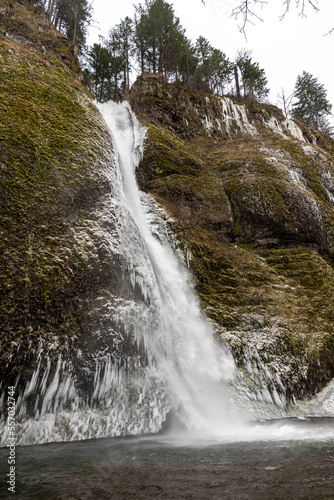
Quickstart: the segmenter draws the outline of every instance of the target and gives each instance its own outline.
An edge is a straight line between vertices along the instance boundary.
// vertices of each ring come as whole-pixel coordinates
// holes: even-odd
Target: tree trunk
[[[114,56],[114,87],[115,85],[114,92],[114,100],[116,100],[118,95],[118,86],[117,69],[116,56]]]
[[[234,74],[236,89],[236,93],[238,98],[240,98],[240,87],[239,83],[238,70],[237,66],[234,66]]]
[[[153,55],[152,59],[153,69],[153,73],[156,74],[156,48],[157,47],[153,46],[152,57]]]
[[[76,40],[77,27],[78,21],[78,15],[79,17],[78,9],[75,13],[74,11],[75,16],[74,20],[73,37],[72,41],[73,43],[74,46],[76,42]]]
[[[50,21],[53,16],[54,14],[54,8],[55,0],[49,0],[47,12],[48,16],[50,19]]]
[[[141,72],[143,75],[144,71],[144,48],[142,43],[141,48]]]

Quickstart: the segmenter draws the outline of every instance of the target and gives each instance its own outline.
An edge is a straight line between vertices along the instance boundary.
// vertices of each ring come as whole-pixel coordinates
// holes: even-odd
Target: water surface
[[[156,436],[104,439],[21,447],[17,447],[17,494],[8,496],[3,480],[0,489],[0,498],[41,499],[169,499],[250,499],[255,500],[334,499],[334,418],[318,418],[300,421],[293,419],[254,425],[238,440],[236,435],[202,440],[193,436]],[[0,449],[1,478],[5,478],[7,449]]]

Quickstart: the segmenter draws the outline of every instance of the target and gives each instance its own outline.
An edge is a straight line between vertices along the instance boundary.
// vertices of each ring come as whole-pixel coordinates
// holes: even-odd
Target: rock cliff
[[[81,83],[79,66],[73,46],[49,22],[44,13],[27,2],[8,2],[0,0],[0,37],[1,91],[0,202],[1,236],[0,240],[1,298],[0,314],[1,344],[0,360],[3,383],[13,384],[18,380],[23,387],[33,372],[42,352],[57,360],[60,352],[69,352],[73,346],[83,346],[92,327],[91,315],[106,281],[116,282],[119,271],[115,270],[113,256],[108,253],[98,220],[101,205],[112,190],[105,167],[114,161],[110,135],[101,116]]]
[[[290,120],[286,120],[280,110],[273,106],[254,103],[237,103],[230,99],[207,95],[170,85],[162,78],[145,75],[134,84],[129,99],[141,120],[148,128],[144,160],[138,171],[139,186],[153,194],[171,216],[171,225],[185,254],[207,313],[217,326],[218,333],[229,342],[240,365],[245,371],[245,378],[250,377],[250,390],[259,399],[268,399],[267,388],[272,395],[282,382],[285,388],[285,397],[289,400],[311,394],[325,384],[334,374],[333,330],[334,182],[333,141]],[[272,382],[272,375],[277,375],[281,382]]]
[[[170,85],[160,78],[145,75],[138,79],[127,97],[141,122],[147,126],[145,154],[137,173],[141,189],[150,193],[169,215],[168,224],[195,279],[198,293],[219,337],[228,342],[241,369],[240,383],[250,398],[284,405],[288,401],[314,393],[334,376],[334,274],[334,188],[333,141],[284,118],[281,111],[273,106],[254,103],[243,104]],[[75,362],[89,372],[93,363],[88,354],[90,348],[113,351],[114,345],[103,342],[103,332],[117,321],[109,312],[106,297],[106,284],[112,284],[115,296],[136,294],[124,269],[122,257],[110,251],[103,228],[113,231],[113,215],[106,221],[100,214],[115,189],[106,172],[106,166],[113,164],[112,142],[108,130],[81,81],[80,69],[73,46],[50,25],[44,13],[24,0],[0,1],[1,128],[0,133],[0,217],[1,349],[0,354],[2,387],[16,383],[24,390],[44,352],[54,373],[59,355],[72,360],[80,351],[85,354]],[[117,349],[126,352],[126,343]]]

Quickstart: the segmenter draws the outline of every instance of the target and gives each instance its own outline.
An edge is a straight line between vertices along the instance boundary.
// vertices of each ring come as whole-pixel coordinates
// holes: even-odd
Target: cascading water
[[[107,103],[98,106],[113,134],[118,163],[123,181],[123,202],[128,209],[142,239],[146,256],[146,269],[137,269],[136,258],[130,265],[130,271],[135,277],[140,276],[140,283],[154,316],[153,324],[141,332],[142,337],[136,341],[144,344],[148,366],[155,366],[163,378],[171,409],[187,428],[216,433],[224,428],[228,419],[228,404],[226,398],[226,382],[232,375],[234,367],[233,360],[214,339],[210,325],[204,318],[187,272],[168,241],[167,234],[161,231],[162,225],[148,197],[139,192],[135,178],[135,170],[140,158],[144,133],[144,129],[137,121],[128,104]]]
[[[57,345],[40,344],[36,368],[31,377],[17,394],[16,407],[17,411],[16,434],[18,444],[27,444],[157,432],[170,414],[186,428],[209,434],[225,433],[229,418],[226,386],[234,371],[234,362],[228,351],[214,341],[212,328],[203,315],[189,275],[168,233],[165,222],[151,198],[138,190],[135,177],[135,170],[142,155],[145,130],[137,121],[128,104],[107,103],[98,106],[111,132],[115,154],[105,173],[110,186],[110,193],[101,203],[94,223],[88,224],[102,255],[110,256],[120,276],[117,283],[111,281],[96,300],[99,321],[74,351],[59,351]],[[5,421],[2,421],[2,444],[6,443],[7,438]]]
[[[244,439],[263,435],[263,429],[236,425],[236,406],[250,419],[287,416],[285,390],[277,374],[273,375],[261,362],[256,351],[245,352],[245,373],[236,372],[233,359],[226,347],[215,341],[212,327],[203,314],[188,271],[168,230],[168,224],[151,197],[139,191],[135,177],[135,170],[142,156],[145,130],[137,121],[128,104],[107,103],[98,106],[109,130],[111,143],[105,145],[108,151],[103,180],[110,188],[85,223],[75,234],[80,252],[83,242],[96,249],[102,266],[113,269],[93,297],[92,321],[74,346],[62,348],[56,341],[48,344],[41,342],[36,354],[35,368],[31,376],[17,381],[16,402],[16,444],[27,444],[152,433],[158,432],[169,415],[174,416],[177,423],[201,436]],[[333,389],[331,385],[323,399],[308,407],[316,414],[333,409]],[[1,445],[7,444],[9,428],[4,417],[0,422]],[[230,393],[227,389],[228,382],[236,374],[233,384],[233,405],[229,405]],[[4,408],[3,391],[0,403]],[[247,384],[250,374],[252,387]]]

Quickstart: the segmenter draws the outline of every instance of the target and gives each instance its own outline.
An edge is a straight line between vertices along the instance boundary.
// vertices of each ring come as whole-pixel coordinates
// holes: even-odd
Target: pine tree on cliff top
[[[293,104],[292,116],[297,119],[309,127],[328,133],[330,132],[330,127],[327,118],[331,113],[332,106],[327,99],[327,92],[322,84],[318,82],[317,78],[313,77],[310,73],[303,71],[303,74],[298,76],[295,86],[295,91],[294,95],[297,101]]]

